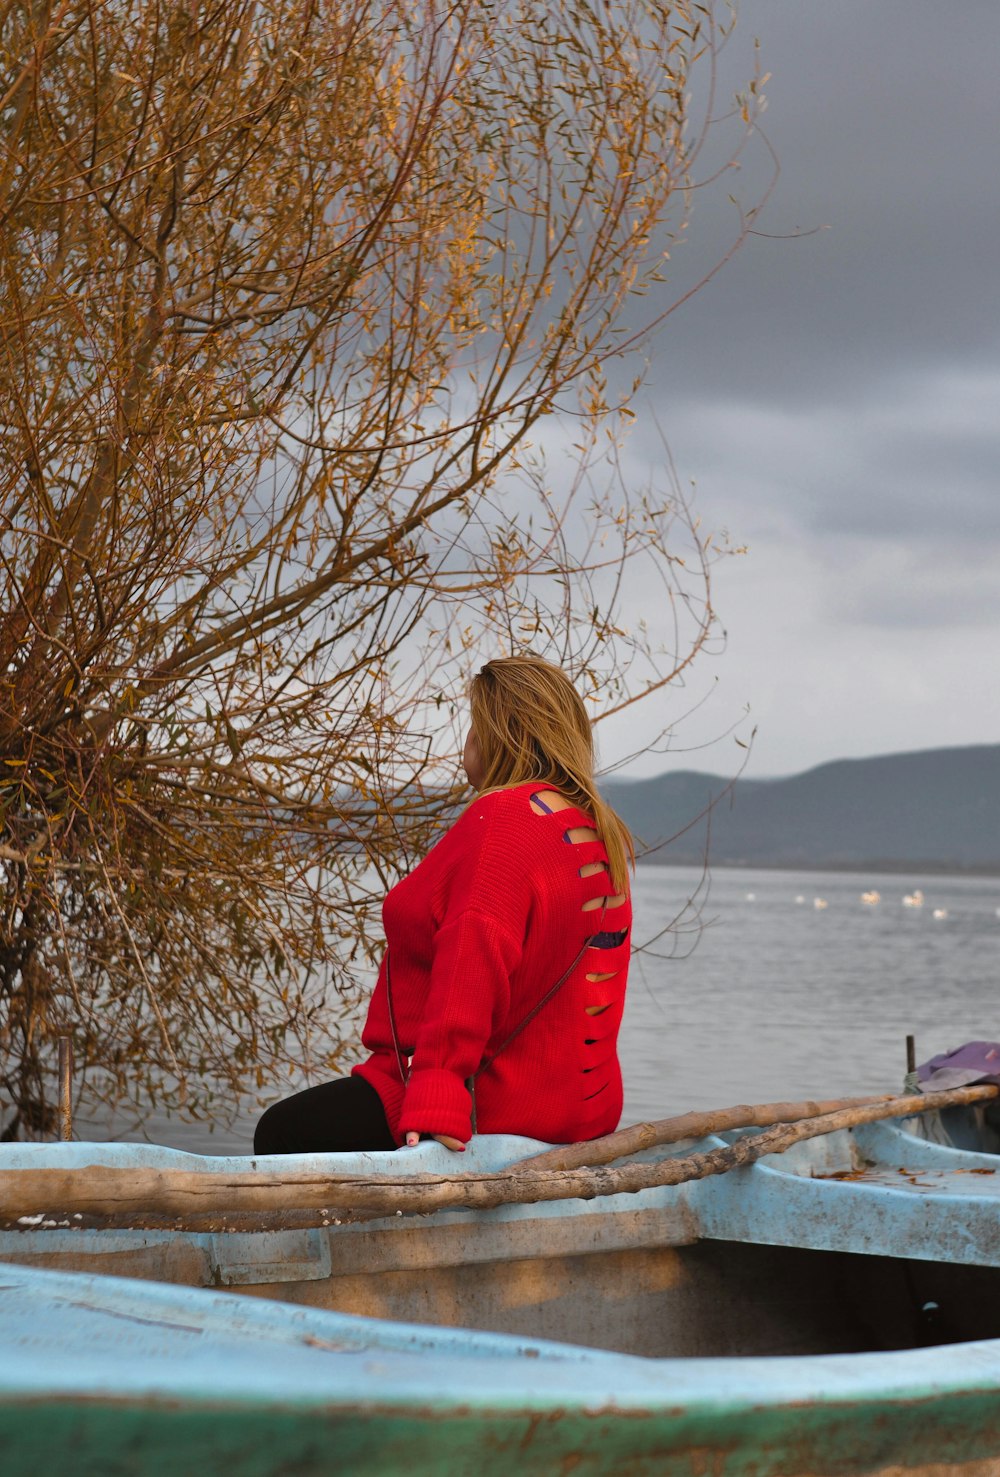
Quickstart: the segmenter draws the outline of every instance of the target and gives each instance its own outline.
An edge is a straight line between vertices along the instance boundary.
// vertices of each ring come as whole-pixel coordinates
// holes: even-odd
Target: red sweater
[[[475,1083],[478,1132],[521,1134],[551,1142],[570,1142],[599,1136],[616,1128],[622,1108],[621,1075],[616,1053],[629,957],[630,902],[584,911],[583,904],[612,892],[607,869],[581,878],[580,869],[593,862],[608,863],[601,841],[568,842],[571,827],[592,827],[592,819],[575,808],[539,815],[529,798],[544,788],[536,782],[483,796],[471,805],[418,866],[384,898],[383,919],[391,967],[392,1005],[408,1080],[402,1080],[392,1040],[384,958],[361,1039],[372,1055],[353,1070],[376,1089],[398,1142],[411,1130],[470,1139],[470,1096],[464,1082],[506,1039],[569,967],[588,937],[624,934],[621,943],[587,949],[556,995],[479,1076]],[[613,974],[606,982],[587,980],[594,973]]]

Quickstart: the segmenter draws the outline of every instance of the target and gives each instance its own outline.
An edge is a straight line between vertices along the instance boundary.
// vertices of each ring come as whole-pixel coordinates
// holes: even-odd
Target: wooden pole
[[[824,1115],[828,1113],[890,1100],[892,1095],[733,1106],[728,1108],[686,1113],[675,1117],[636,1124],[594,1140],[557,1147],[518,1162],[511,1169],[512,1173],[570,1169],[601,1165],[646,1149],[745,1127],[765,1127]]]
[[[613,1167],[515,1173],[509,1170],[490,1174],[370,1176],[283,1172],[210,1173],[166,1170],[120,1169],[96,1166],[70,1171],[54,1169],[0,1171],[0,1217],[9,1224],[28,1214],[58,1221],[74,1214],[112,1218],[115,1224],[142,1225],[144,1218],[170,1217],[176,1229],[195,1229],[198,1221],[224,1223],[227,1215],[244,1218],[266,1213],[273,1228],[274,1212],[319,1211],[317,1224],[437,1211],[450,1208],[491,1209],[504,1204],[595,1198],[688,1182],[749,1165],[766,1155],[781,1152],[798,1141],[871,1122],[997,1098],[1000,1089],[994,1086],[975,1086],[944,1092],[898,1097],[777,1126],[710,1152]]]
[[[72,1113],[73,1041],[70,1036],[59,1036],[58,1041],[59,1102],[60,1141],[69,1141],[73,1138]]]

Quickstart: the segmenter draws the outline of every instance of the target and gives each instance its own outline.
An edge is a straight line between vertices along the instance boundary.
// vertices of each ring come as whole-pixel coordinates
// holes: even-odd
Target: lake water
[[[905,1067],[905,1036],[915,1034],[919,1061],[971,1039],[1000,1040],[1000,879],[717,869],[706,885],[694,869],[644,867],[634,886],[635,942],[642,943],[660,934],[695,897],[701,921],[688,909],[676,927],[634,957],[620,1045],[625,1083],[624,1123],[735,1103],[890,1092],[900,1088]],[[143,1133],[116,1133],[210,1154],[250,1152],[255,1110],[248,1102],[247,1113],[229,1128],[153,1118]],[[905,907],[902,899],[921,889],[923,907]],[[860,902],[866,889],[882,895],[875,907]]]
[[[623,1121],[744,1102],[883,1093],[900,1089],[905,1069],[905,1036],[915,1035],[918,1062],[970,1039],[1000,1039],[1000,879],[730,870],[716,870],[701,909],[703,929],[691,957],[672,961],[638,956],[633,960],[622,1044],[627,1099]],[[697,882],[697,873],[667,868],[641,869],[635,886],[636,940],[681,906]],[[924,906],[907,908],[901,900],[920,889]],[[861,903],[861,893],[872,889],[882,896],[875,907]]]

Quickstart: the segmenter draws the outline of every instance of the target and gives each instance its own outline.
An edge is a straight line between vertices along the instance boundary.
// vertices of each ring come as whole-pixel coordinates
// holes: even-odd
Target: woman
[[[418,866],[387,894],[382,910],[387,946],[361,1041],[371,1054],[347,1077],[306,1090],[267,1109],[255,1135],[255,1153],[389,1149],[431,1136],[460,1151],[474,1132],[523,1134],[550,1142],[570,1142],[599,1136],[616,1128],[623,1102],[616,1043],[624,1002],[631,918],[627,870],[635,858],[628,829],[596,793],[591,725],[580,697],[562,671],[537,657],[519,656],[488,661],[471,684],[471,726],[462,758],[467,777],[479,795]]]

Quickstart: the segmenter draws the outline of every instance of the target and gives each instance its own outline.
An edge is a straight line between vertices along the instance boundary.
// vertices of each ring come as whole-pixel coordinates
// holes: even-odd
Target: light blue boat
[[[660,1477],[998,1477],[1000,1465],[1000,1165],[990,1109],[975,1107],[860,1128],[809,1141],[726,1176],[631,1195],[399,1217],[337,1226],[242,1232],[74,1229],[71,1217],[35,1213],[0,1239],[0,1457],[5,1477],[27,1477],[70,1462],[73,1473],[211,1474],[318,1473],[656,1473]],[[132,1145],[0,1146],[0,1184],[43,1163],[85,1174],[92,1165],[191,1170],[221,1179],[236,1169],[274,1170],[278,1161],[209,1159]],[[454,1159],[432,1144],[404,1156],[299,1156],[280,1167],[345,1172],[454,1171]],[[497,1170],[543,1147],[519,1138],[476,1139],[462,1169]],[[731,1134],[669,1152],[722,1146]]]

